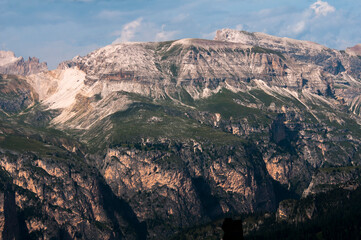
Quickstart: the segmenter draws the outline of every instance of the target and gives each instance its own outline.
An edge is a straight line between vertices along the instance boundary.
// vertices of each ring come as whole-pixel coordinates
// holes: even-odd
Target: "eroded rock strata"
[[[35,58],[26,62],[8,52],[1,52],[0,79],[0,139],[1,163],[0,226],[3,238],[21,235],[29,238],[122,239],[166,239],[185,229],[231,215],[277,210],[279,218],[290,219],[284,200],[310,197],[336,188],[357,189],[359,176],[361,131],[360,126],[360,74],[361,62],[356,47],[340,52],[315,43],[275,37],[260,33],[249,33],[226,29],[217,32],[215,40],[189,39],[156,43],[127,43],[110,45],[80,57],[61,63],[56,70],[48,71]],[[312,217],[312,209],[302,216]]]

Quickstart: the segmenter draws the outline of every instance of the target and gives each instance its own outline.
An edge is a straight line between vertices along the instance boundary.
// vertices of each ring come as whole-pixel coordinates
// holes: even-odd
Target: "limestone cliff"
[[[16,57],[14,53],[10,51],[0,51],[0,74],[7,74],[20,75],[24,76],[38,73],[48,71],[48,69],[46,62],[40,63],[38,58],[33,57],[29,57],[28,60],[25,61],[23,57]]]
[[[280,220],[294,209],[278,203],[288,198],[310,197],[337,188],[351,189],[358,186],[361,136],[360,119],[361,59],[353,54],[330,49],[315,43],[275,37],[259,33],[249,33],[231,30],[222,30],[217,33],[216,40],[190,39],[156,43],[126,43],[110,45],[83,56],[61,63],[56,70],[42,72],[25,77],[2,75],[0,89],[0,148],[2,152],[2,169],[6,185],[1,188],[0,203],[12,205],[14,192],[17,216],[8,223],[4,209],[0,215],[7,225],[0,225],[4,230],[25,227],[24,234],[41,234],[51,238],[52,232],[90,240],[89,235],[104,239],[119,238],[132,239],[136,238],[165,239],[184,229],[229,215],[278,210]],[[22,216],[27,207],[40,203],[40,212]],[[20,60],[7,52],[7,65]],[[312,218],[313,214],[311,210],[302,215],[302,219]],[[31,201],[24,193],[33,196]]]

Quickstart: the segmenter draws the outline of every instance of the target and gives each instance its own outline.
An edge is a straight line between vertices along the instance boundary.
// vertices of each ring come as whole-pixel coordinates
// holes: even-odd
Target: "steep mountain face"
[[[120,239],[125,235],[131,240],[146,234],[146,227],[138,221],[137,217],[125,201],[113,195],[111,191],[97,171],[90,168],[76,158],[65,153],[63,149],[53,149],[44,145],[58,157],[26,153],[19,155],[13,155],[5,152],[1,152],[1,166],[2,186],[0,194],[0,199],[3,203],[0,215],[3,224],[1,228],[3,239],[12,239],[13,235],[17,239],[37,239],[42,238],[49,239],[53,238],[60,239],[109,239],[113,238]],[[12,141],[21,141],[20,138]],[[106,226],[112,226],[112,230]]]
[[[7,184],[1,188],[7,205],[15,192],[17,219],[6,220],[7,213],[3,210],[6,228],[16,229],[26,225],[24,233],[51,236],[49,229],[56,229],[60,234],[89,239],[86,231],[91,231],[100,239],[120,238],[157,239],[168,238],[183,229],[218,219],[227,215],[276,210],[283,199],[305,197],[338,187],[349,188],[351,181],[357,187],[359,178],[361,130],[360,125],[360,58],[355,54],[330,49],[314,43],[275,37],[259,33],[248,33],[225,29],[218,31],[215,40],[189,39],[156,43],[126,43],[107,46],[82,57],[76,57],[59,65],[58,69],[30,75],[25,78],[2,74],[0,87],[1,119],[0,146],[3,154],[2,169]],[[33,225],[34,213],[23,216],[28,202],[21,194],[22,188],[44,202],[38,222]],[[40,186],[52,189],[48,191],[39,190]],[[51,205],[58,211],[50,212]],[[43,175],[32,174],[39,170]]]
[[[327,192],[309,196],[298,200],[290,199],[281,202],[278,209],[275,213],[253,214],[244,214],[233,218],[242,220],[244,239],[306,239],[358,239],[360,235],[361,225],[361,211],[359,203],[361,198],[361,188],[353,189],[338,189],[336,188]],[[176,235],[173,239],[199,240],[204,239],[221,239],[223,236],[222,226],[225,219],[220,219],[198,227],[194,227]]]
[[[3,114],[7,114],[18,113],[25,109],[35,105],[36,101],[38,101],[38,95],[34,90],[27,82],[24,78],[16,76],[10,75],[4,75],[0,74],[0,110]]]
[[[357,80],[360,79],[360,67],[361,59],[357,57],[357,46],[350,48],[346,51],[348,54],[344,52],[330,49],[316,43],[285,38],[276,37],[261,33],[250,33],[242,31],[237,31],[226,29],[217,31],[215,40],[254,45],[283,53],[289,55],[292,59],[297,61],[298,65],[306,66],[306,68],[298,71],[301,75],[298,80],[298,86],[304,88],[310,88],[313,93],[321,93],[329,96],[335,94],[336,97],[343,98],[350,107],[358,109],[358,105],[354,107],[355,101],[358,101],[357,95],[359,95],[359,84]],[[306,75],[309,71],[307,66],[317,67],[319,72],[314,75]],[[317,86],[311,85],[317,78],[317,74],[323,81]],[[345,87],[346,84],[348,87],[351,82],[355,82],[357,86],[356,88]],[[288,87],[293,86],[289,83],[285,85]]]
[[[29,57],[28,60],[25,61],[23,57],[16,57],[14,53],[10,51],[0,51],[0,73],[4,74],[8,74],[19,75],[25,76],[42,72],[47,71],[48,71],[47,65],[45,62],[41,63],[40,63],[38,58],[33,57]]]

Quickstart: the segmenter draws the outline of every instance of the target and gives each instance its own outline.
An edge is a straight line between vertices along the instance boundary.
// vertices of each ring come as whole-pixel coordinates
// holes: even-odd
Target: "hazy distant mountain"
[[[21,57],[16,57],[14,53],[10,51],[0,51],[0,73],[5,74],[10,74],[21,75],[26,76],[27,75],[39,73],[44,71],[48,71],[47,65],[45,62],[41,63],[40,64],[39,59],[38,59],[34,57],[30,58],[26,61]]]

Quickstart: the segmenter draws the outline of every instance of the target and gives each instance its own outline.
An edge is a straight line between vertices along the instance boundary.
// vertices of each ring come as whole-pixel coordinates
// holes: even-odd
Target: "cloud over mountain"
[[[316,16],[325,16],[329,14],[330,13],[335,12],[335,7],[331,6],[329,3],[318,0],[318,1],[311,5],[310,8],[311,9],[315,11]]]

